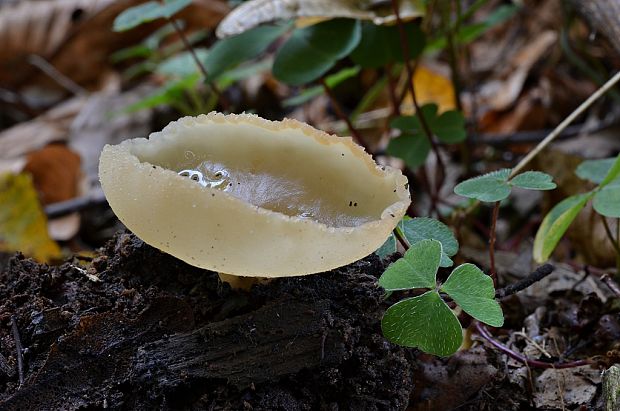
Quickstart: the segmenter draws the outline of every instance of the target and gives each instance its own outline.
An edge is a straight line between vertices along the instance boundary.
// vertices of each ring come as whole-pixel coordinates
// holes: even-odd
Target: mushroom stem
[[[254,277],[238,276],[219,272],[218,275],[221,281],[229,284],[232,289],[238,290],[249,291],[253,285],[258,284],[263,284],[268,282],[272,279],[261,277]]]

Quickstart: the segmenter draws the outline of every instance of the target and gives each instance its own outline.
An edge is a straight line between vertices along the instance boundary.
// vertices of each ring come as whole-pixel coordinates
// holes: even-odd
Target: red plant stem
[[[499,213],[500,201],[496,201],[494,206],[492,214],[491,225],[489,233],[489,250],[490,266],[490,270],[489,274],[493,280],[494,285],[496,285],[497,279],[495,263],[495,254],[496,232],[496,225]]]
[[[340,106],[333,93],[331,89],[327,84],[324,78],[320,78],[320,82],[326,94],[330,100],[334,109],[334,110],[339,118],[346,123],[354,140],[365,149],[368,153],[372,153],[358,132],[354,127],[348,116],[344,112]]]
[[[421,111],[418,103],[414,85],[413,83],[414,71],[410,63],[409,45],[404,26],[400,14],[397,0],[391,0],[392,8],[395,14],[401,42],[401,46],[404,62],[408,76],[407,82],[414,106],[424,132],[429,141],[434,152],[437,158],[438,169],[435,193],[438,193],[443,181],[445,174],[445,168],[439,152],[438,146],[433,138],[433,134],[424,115]]]
[[[176,20],[171,17],[169,20],[174,29],[179,36],[186,49],[190,54],[195,63],[198,67],[205,81],[208,77],[208,74],[204,65],[200,60],[196,54],[194,49],[189,42],[183,31]],[[210,87],[217,96],[220,103],[225,111],[230,111],[230,105],[227,100],[223,95],[214,82],[208,82]]]
[[[407,239],[402,236],[400,231],[396,228],[393,231],[394,234],[397,240],[398,240],[405,250],[406,252],[410,247],[410,245]]]
[[[527,365],[533,368],[537,368],[546,369],[550,368],[557,369],[561,369],[572,368],[592,364],[592,360],[580,360],[565,362],[559,362],[553,363],[530,359],[519,353],[507,347],[496,340],[492,336],[489,332],[480,322],[476,321],[475,324],[476,329],[481,336],[493,346],[510,357]]]

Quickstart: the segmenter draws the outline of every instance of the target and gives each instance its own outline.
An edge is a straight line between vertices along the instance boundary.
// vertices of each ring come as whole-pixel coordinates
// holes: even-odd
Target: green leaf
[[[127,112],[135,112],[144,109],[171,103],[175,101],[183,98],[183,94],[187,89],[196,87],[200,80],[200,73],[196,73],[174,82],[166,84],[165,86],[158,89],[153,93],[147,96],[141,100],[131,105],[124,110]]]
[[[441,242],[434,240],[424,240],[412,245],[402,258],[390,265],[379,279],[379,284],[388,291],[404,290],[416,288],[436,288],[436,275],[439,265],[441,254]]]
[[[221,75],[227,70],[245,61],[255,57],[261,53],[272,43],[290,28],[290,24],[282,25],[261,25],[236,36],[230,37],[219,41],[212,46],[204,61],[205,68],[208,74],[208,81],[212,81]]]
[[[461,112],[455,110],[451,110],[443,113],[438,117],[434,119],[429,126],[433,132],[441,142],[449,144],[457,143],[466,140],[465,119]]]
[[[403,62],[402,50],[401,46],[399,29],[397,25],[376,25],[371,22],[363,22],[361,30],[361,40],[350,56],[355,63],[365,68],[376,68],[381,67],[389,63]],[[405,30],[408,38],[409,52],[410,59],[415,59],[421,52],[425,45],[425,37],[416,21],[405,24]]]
[[[595,194],[592,192],[569,197],[556,205],[544,218],[535,237],[533,249],[533,254],[534,258],[537,262],[541,263],[547,260],[570,225],[587,202]]]
[[[594,195],[593,205],[594,209],[600,214],[607,217],[620,218],[620,178],[603,187],[603,188]]]
[[[225,89],[235,82],[257,75],[261,73],[270,71],[272,65],[272,61],[269,57],[265,59],[257,62],[250,62],[228,70],[218,77],[216,82],[220,89]]]
[[[448,356],[456,352],[462,344],[463,339],[461,325],[453,311],[449,308],[436,291],[429,291],[419,296],[402,300],[388,308],[383,317],[381,326],[384,336],[393,343],[408,347],[416,347],[427,353],[440,356]]]
[[[115,18],[113,25],[113,30],[117,32],[124,31],[134,28],[142,24],[153,21],[160,18],[169,18],[189,5],[192,0],[165,0],[163,4],[155,1],[151,1],[126,9]]]
[[[556,188],[556,184],[552,181],[552,177],[545,173],[537,171],[528,171],[518,175],[510,180],[509,183],[514,186],[525,189],[534,190],[551,190]]]
[[[307,89],[298,95],[287,99],[282,102],[283,107],[288,107],[300,105],[319,95],[324,94],[324,88],[319,85]],[[328,87],[332,89],[344,81],[359,74],[361,69],[358,65],[353,67],[348,67],[326,77],[325,81]]]
[[[501,169],[487,174],[469,179],[460,183],[455,187],[454,192],[459,195],[469,198],[474,198],[480,201],[487,202],[493,202],[500,201],[510,196],[511,188],[508,182],[508,177],[511,171],[510,169]]]
[[[461,112],[455,111],[447,111],[438,116],[438,105],[431,103],[423,106],[420,109],[431,131],[441,142],[450,144],[462,141],[466,138],[465,121],[464,117]],[[411,133],[424,135],[424,131],[418,114],[411,116],[403,116],[395,118],[391,123],[392,127]]]
[[[390,234],[390,235],[383,245],[375,252],[382,260],[396,253],[397,249],[396,240],[394,234]]]
[[[442,250],[440,264],[441,267],[450,267],[453,263],[450,257],[454,256],[457,252],[459,247],[458,242],[450,229],[444,224],[436,219],[424,217],[418,217],[411,219],[403,220],[399,223],[398,228],[410,244],[413,245],[423,240],[433,239],[439,241],[442,246]]]
[[[440,290],[446,293],[467,313],[478,320],[494,327],[501,327],[504,322],[504,318],[500,304],[495,299],[495,291],[492,278],[482,272],[479,268],[472,264],[467,263],[456,267],[443,285]]]
[[[199,68],[190,52],[182,52],[171,57],[161,62],[155,72],[164,76],[179,78],[185,77],[199,72]],[[207,50],[203,48],[198,48],[194,50],[199,60],[203,60],[207,55]]]
[[[600,182],[600,187],[603,187],[611,182],[620,176],[620,153],[616,158],[605,177],[601,183]]]
[[[594,160],[588,160],[584,161],[579,165],[575,171],[576,175],[580,178],[586,180],[592,181],[593,183],[600,184],[605,178],[611,169],[617,158],[613,157],[611,158],[602,159]]]
[[[320,77],[333,67],[338,60],[348,55],[359,43],[361,36],[360,21],[347,19],[335,19],[300,29],[296,29],[286,43],[281,47],[276,55],[272,71],[275,77],[286,84],[299,85],[310,82]]]
[[[425,163],[427,157],[431,149],[431,145],[427,138],[420,134],[411,134],[405,133],[400,136],[390,141],[386,150],[387,154],[403,159],[408,167],[414,170]]]

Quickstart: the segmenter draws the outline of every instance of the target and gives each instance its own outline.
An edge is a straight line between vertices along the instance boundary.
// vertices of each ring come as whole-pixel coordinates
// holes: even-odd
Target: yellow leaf
[[[454,90],[451,79],[447,76],[442,74],[437,70],[433,70],[424,65],[419,65],[416,70],[413,77],[413,81],[418,102],[421,106],[428,103],[434,103],[438,105],[440,114],[445,111],[456,109],[455,103],[456,99]],[[411,96],[407,95],[405,102],[408,107],[412,104]],[[412,114],[407,112],[403,110],[404,114]]]
[[[42,262],[47,262],[61,257],[60,248],[49,236],[47,230],[47,221],[40,204],[30,176],[26,174],[18,174],[6,173],[0,175],[0,249],[7,251],[19,251]]]

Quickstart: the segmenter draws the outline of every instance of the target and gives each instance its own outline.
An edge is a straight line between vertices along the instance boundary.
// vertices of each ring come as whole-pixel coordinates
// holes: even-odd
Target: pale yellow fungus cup
[[[350,139],[331,135],[294,120],[274,122],[249,114],[229,115],[211,113],[195,117],[186,117],[171,123],[161,131],[144,138],[131,139],[114,146],[105,145],[100,158],[99,172],[102,188],[111,207],[121,221],[143,241],[192,265],[236,276],[269,277],[295,276],[327,271],[361,259],[379,248],[405,213],[410,202],[407,180],[398,169],[378,166],[364,150]]]

